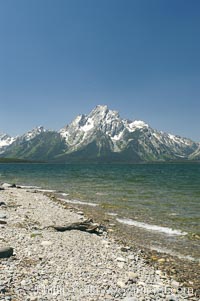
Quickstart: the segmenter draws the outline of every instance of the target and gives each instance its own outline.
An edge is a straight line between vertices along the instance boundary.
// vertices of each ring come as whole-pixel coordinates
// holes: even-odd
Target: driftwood
[[[94,224],[92,219],[87,219],[87,220],[79,222],[77,222],[65,225],[66,226],[51,226],[51,227],[60,232],[68,231],[73,230],[77,230],[84,231],[90,233],[102,234],[106,229],[105,227],[99,224],[95,223]]]

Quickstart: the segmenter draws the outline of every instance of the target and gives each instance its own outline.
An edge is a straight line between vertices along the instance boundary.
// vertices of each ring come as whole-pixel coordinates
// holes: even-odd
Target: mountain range
[[[68,163],[75,162],[101,162],[105,163],[114,162],[121,162],[131,163],[180,160],[200,160],[200,144],[189,139],[165,133],[151,128],[147,123],[138,120],[132,121],[121,118],[118,112],[111,110],[105,105],[99,105],[87,115],[79,115],[68,125],[58,131],[50,131],[41,126],[34,129],[21,136],[11,137],[9,135],[0,133],[0,157],[5,158],[12,158],[50,162]]]

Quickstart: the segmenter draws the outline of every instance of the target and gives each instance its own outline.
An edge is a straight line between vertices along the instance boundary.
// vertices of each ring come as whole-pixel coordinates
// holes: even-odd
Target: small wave
[[[35,186],[31,186],[21,185],[19,186],[23,189],[39,189],[42,187]]]
[[[171,216],[178,216],[178,214],[174,212],[168,214]]]
[[[67,193],[61,193],[62,196],[69,196],[69,194]]]
[[[107,193],[99,192],[97,192],[96,195],[103,196],[109,195]]]
[[[199,258],[195,258],[190,255],[184,255],[172,250],[164,248],[162,248],[155,246],[151,246],[150,249],[153,250],[154,250],[160,253],[165,253],[170,255],[175,256],[181,259],[188,260],[188,261],[199,262],[200,264],[200,260]]]
[[[98,204],[86,202],[84,202],[77,200],[71,200],[61,199],[59,200],[64,201],[68,203],[75,204],[86,205],[90,206],[94,206],[94,207],[98,206]]]
[[[181,230],[176,230],[166,227],[159,226],[155,225],[148,224],[143,222],[139,222],[131,219],[123,219],[117,218],[116,220],[121,223],[138,227],[143,228],[147,230],[150,230],[164,233],[168,235],[187,235],[187,233],[185,232],[179,231]]]
[[[56,190],[44,189],[36,189],[40,192],[48,192],[50,193],[53,192],[51,193],[56,192]]]

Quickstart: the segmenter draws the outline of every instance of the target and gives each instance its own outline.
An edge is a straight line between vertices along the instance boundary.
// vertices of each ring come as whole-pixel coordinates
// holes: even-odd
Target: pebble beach
[[[57,225],[61,226],[86,220],[85,213],[78,208],[69,206],[55,200],[44,193],[33,189],[22,188],[6,184],[2,184],[0,192],[0,295],[0,301],[22,301],[69,300],[104,301],[108,300],[141,301],[161,300],[172,301],[191,300],[195,301],[199,300],[196,291],[191,287],[187,287],[166,274],[163,270],[158,269],[148,264],[141,255],[142,250],[133,250],[130,246],[121,245],[105,230],[98,234],[75,230],[59,232],[52,227]],[[12,250],[10,254],[4,255],[5,248]]]

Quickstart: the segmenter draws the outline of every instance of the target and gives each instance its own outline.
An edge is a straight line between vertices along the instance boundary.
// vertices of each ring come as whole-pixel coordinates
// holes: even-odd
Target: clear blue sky
[[[21,134],[38,125],[43,125],[47,128],[58,129],[69,123],[78,113],[88,113],[98,104],[106,104],[112,109],[118,110],[123,118],[144,120],[156,129],[191,138],[200,142],[200,0],[62,0],[0,0],[0,131],[6,132],[12,135]]]

